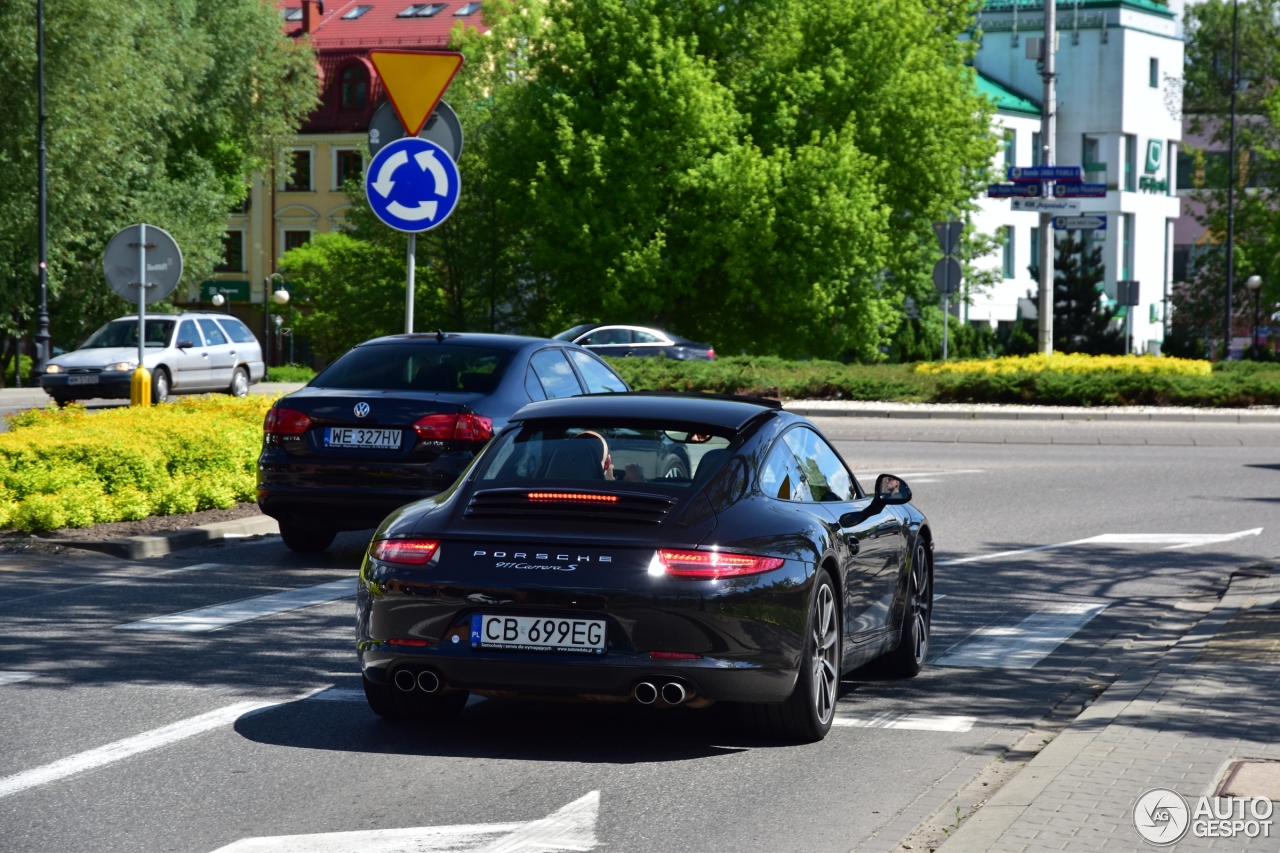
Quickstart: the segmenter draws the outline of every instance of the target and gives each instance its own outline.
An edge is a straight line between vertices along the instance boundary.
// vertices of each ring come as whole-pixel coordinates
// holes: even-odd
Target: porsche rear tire
[[[822,740],[831,729],[839,691],[842,641],[841,620],[833,583],[824,569],[818,573],[813,606],[808,622],[800,670],[793,693],[786,701],[776,704],[744,704],[740,706],[747,727],[758,735],[795,742],[812,742]]]

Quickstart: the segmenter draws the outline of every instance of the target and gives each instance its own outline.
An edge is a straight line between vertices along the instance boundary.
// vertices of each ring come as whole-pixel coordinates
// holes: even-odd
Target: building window
[[[239,230],[225,231],[222,239],[223,249],[221,261],[213,267],[216,272],[244,272],[244,232]]]
[[[357,20],[374,7],[370,5],[357,5],[341,16],[342,20]]]
[[[1137,175],[1136,163],[1137,157],[1137,138],[1133,135],[1124,135],[1124,142],[1125,146],[1124,153],[1124,190],[1131,192],[1136,191]]]
[[[1132,280],[1134,268],[1134,214],[1122,214],[1122,268],[1120,278],[1124,280]]]
[[[297,149],[290,153],[284,185],[284,191],[296,192],[309,191],[313,190],[312,169],[312,152],[308,149]]]
[[[1082,138],[1082,163],[1086,182],[1106,183],[1106,166],[1102,151],[1101,138],[1095,135],[1085,134]]]
[[[1036,227],[1029,228],[1030,244],[1030,263],[1028,269],[1029,275],[1033,280],[1036,276],[1030,275],[1030,266],[1038,267],[1040,263],[1040,229]]]
[[[303,11],[301,7],[287,7],[282,10],[285,21],[294,22],[301,21],[303,16]]]
[[[1003,133],[1004,147],[1004,165],[1007,167],[1017,167],[1016,156],[1016,129],[1005,129]]]
[[[1031,166],[1037,166],[1041,165],[1042,152],[1041,133],[1037,131],[1032,133]]]
[[[335,190],[340,190],[346,181],[354,179],[359,180],[363,175],[363,158],[359,150],[348,149],[335,151]]]
[[[1004,226],[1003,231],[1004,242],[1002,248],[1003,276],[1006,280],[1016,278],[1015,233],[1015,226]]]
[[[340,103],[341,109],[348,110],[364,109],[367,104],[369,81],[368,70],[361,64],[357,63],[346,66],[341,75],[340,88]]]
[[[287,230],[283,232],[283,251],[287,252],[293,249],[298,248],[308,243],[311,237],[311,230]]]
[[[455,16],[467,16],[479,11],[483,5],[479,2],[467,2],[454,13]]]
[[[1158,59],[1153,57],[1149,61],[1149,86],[1152,88],[1159,88],[1159,64]]]

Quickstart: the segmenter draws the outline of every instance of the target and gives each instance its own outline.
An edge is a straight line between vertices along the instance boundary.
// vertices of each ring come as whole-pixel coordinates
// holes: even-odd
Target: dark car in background
[[[452,489],[394,512],[376,532],[361,571],[357,602],[358,651],[367,699],[375,713],[394,719],[444,720],[460,712],[469,696],[571,699],[701,708],[716,702],[736,703],[745,722],[760,733],[795,740],[819,740],[832,726],[842,675],[873,660],[886,676],[914,677],[927,659],[933,600],[932,536],[904,481],[886,473],[869,495],[813,423],[764,401],[634,393],[540,402],[523,407]]]
[[[655,329],[637,326],[600,324],[582,324],[556,335],[554,339],[574,343],[602,356],[615,357],[664,357],[682,360],[715,360],[714,350],[710,345],[696,342]]]
[[[370,340],[348,351],[301,389],[280,399],[267,413],[258,470],[258,504],[264,513],[277,519],[285,544],[294,551],[317,552],[328,548],[338,531],[374,528],[396,507],[446,490],[513,413],[531,401],[629,391],[628,386],[607,364],[581,348],[546,339],[486,334],[438,334],[398,335]]]

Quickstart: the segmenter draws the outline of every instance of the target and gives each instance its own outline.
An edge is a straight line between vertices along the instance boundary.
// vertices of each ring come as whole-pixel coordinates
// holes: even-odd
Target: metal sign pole
[[[942,357],[944,361],[948,360],[949,316],[949,293],[944,291],[943,297],[944,317],[944,334],[942,350]]]
[[[410,232],[408,236],[407,251],[407,278],[405,316],[405,334],[412,334],[414,330],[415,269],[416,265],[416,233]]]
[[[1056,0],[1044,0],[1044,28],[1042,80],[1044,85],[1041,130],[1042,156],[1041,166],[1055,166],[1056,103],[1055,96]],[[1055,295],[1054,256],[1055,241],[1051,215],[1043,212],[1040,217],[1040,282],[1039,305],[1039,350],[1045,354],[1053,353],[1053,330]]]
[[[141,223],[139,227],[139,277],[138,310],[139,321],[138,334],[138,366],[142,368],[145,354],[145,326],[146,276],[146,223]]]

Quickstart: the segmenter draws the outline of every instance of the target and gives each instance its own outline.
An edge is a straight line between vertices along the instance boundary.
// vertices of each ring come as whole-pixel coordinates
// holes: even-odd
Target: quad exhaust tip
[[[393,678],[395,686],[402,691],[407,692],[412,691],[416,685],[416,679],[413,673],[407,670],[400,670],[395,673]]]
[[[670,705],[681,705],[690,695],[684,686],[677,682],[668,682],[661,687],[661,696],[664,701]]]
[[[442,685],[440,679],[435,673],[429,670],[424,670],[416,674],[412,671],[407,669],[400,669],[393,677],[393,681],[397,689],[404,692],[411,692],[416,688],[428,693],[438,692]]]
[[[429,670],[423,670],[417,677],[417,686],[426,693],[435,693],[440,687],[440,681],[436,674]]]
[[[655,685],[649,682],[641,682],[636,687],[634,693],[636,700],[643,705],[650,705],[654,703],[658,697],[658,690]]]

